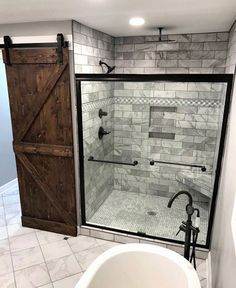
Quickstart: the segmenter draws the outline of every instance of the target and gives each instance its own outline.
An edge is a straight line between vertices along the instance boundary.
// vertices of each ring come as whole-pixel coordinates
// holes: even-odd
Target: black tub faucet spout
[[[192,206],[193,200],[192,201],[192,196],[189,192],[185,191],[180,191],[178,192],[171,197],[168,203],[168,208],[172,208],[171,207],[174,201],[179,195],[183,194],[187,195],[189,199],[189,204],[187,204]]]

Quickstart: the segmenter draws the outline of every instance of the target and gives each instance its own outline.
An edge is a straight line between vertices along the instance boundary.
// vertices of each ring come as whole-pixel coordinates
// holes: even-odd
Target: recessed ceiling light
[[[145,20],[143,18],[139,17],[133,17],[135,18],[131,18],[129,21],[129,24],[133,26],[140,26],[144,24],[145,22]]]

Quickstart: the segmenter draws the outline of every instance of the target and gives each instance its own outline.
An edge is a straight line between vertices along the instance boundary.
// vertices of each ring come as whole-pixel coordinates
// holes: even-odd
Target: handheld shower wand
[[[190,257],[190,264],[193,260],[194,267],[196,270],[196,257],[195,252],[198,236],[198,235],[200,231],[199,227],[200,225],[200,212],[198,208],[194,208],[194,211],[197,211],[197,213],[195,221],[195,227],[193,227],[192,232],[193,230],[192,240],[193,238],[192,243],[193,243],[192,246],[192,253]]]

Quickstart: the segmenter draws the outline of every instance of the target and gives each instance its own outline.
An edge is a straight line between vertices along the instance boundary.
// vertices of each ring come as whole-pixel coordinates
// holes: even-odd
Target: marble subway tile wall
[[[195,201],[208,202],[212,194],[212,186],[214,178],[213,169],[219,125],[219,115],[221,115],[224,96],[222,94],[223,84],[218,83],[174,83],[152,82],[143,83],[119,82],[115,84],[114,135],[114,154],[117,159],[129,162],[137,160],[139,165],[131,168],[127,166],[115,167],[115,189],[170,197],[175,192],[186,188],[193,193]],[[156,160],[205,165],[208,171],[202,173],[200,169],[161,164],[152,166],[148,165],[151,159]]]
[[[236,22],[235,22],[231,30],[230,36],[229,39],[228,52],[226,64],[226,73],[235,73],[236,59]]]
[[[114,148],[114,138],[113,133],[106,136],[101,140],[98,137],[98,130],[101,125],[104,129],[112,132],[113,128],[114,91],[112,83],[100,82],[82,82],[81,88],[82,100],[83,133],[84,155],[85,194],[86,208],[86,217],[88,221],[113,190],[114,176],[114,170],[112,165],[87,161],[90,155],[97,159],[112,159]],[[114,62],[114,38],[104,33],[90,28],[75,21],[73,22],[74,55],[75,69],[75,73],[103,73],[102,69],[99,65],[99,60],[102,60],[113,66]],[[99,109],[102,109],[109,114],[101,119],[98,116]]]
[[[211,175],[216,163],[217,156],[215,152],[220,135],[216,133],[221,124],[222,108],[222,101],[224,101],[224,87],[210,84],[206,85],[199,85],[192,83],[153,83],[153,89],[148,88],[148,83],[137,83],[136,87],[131,88],[133,83],[125,83],[122,91],[122,84],[115,88],[115,154],[119,157],[125,157],[129,160],[138,158],[141,166],[135,167],[131,169],[126,167],[115,169],[115,188],[125,190],[156,194],[169,197],[172,193],[185,188],[188,183],[188,189],[192,191],[196,200],[207,202],[211,196],[214,176],[201,177],[200,182],[195,179],[196,171],[193,178],[184,172],[189,172],[187,168],[165,166],[151,167],[146,165],[148,159],[156,157],[157,160],[201,164],[208,163],[208,175]],[[224,33],[213,33],[174,35],[164,36],[163,39],[176,40],[172,42],[157,43],[149,42],[158,40],[158,36],[118,37],[115,41],[115,57],[116,73],[162,73],[225,73],[229,32]],[[171,111],[160,109],[161,106],[176,108]],[[214,107],[206,106],[209,102],[219,104]]]
[[[153,88],[146,83],[114,83],[115,87],[107,83],[93,83],[85,83],[83,94],[84,99],[83,108],[85,148],[86,157],[90,155],[102,159],[110,159],[114,156],[118,160],[129,162],[135,160],[139,161],[139,166],[121,166],[103,165],[85,162],[86,198],[86,208],[90,218],[107,197],[114,181],[114,189],[165,196],[169,196],[177,190],[186,188],[186,182],[198,201],[208,202],[211,192],[212,178],[202,179],[205,185],[187,178],[185,172],[190,170],[186,168],[147,165],[147,161],[153,158],[165,161],[180,161],[190,163],[207,163],[208,175],[211,175],[214,166],[217,135],[216,131],[219,127],[223,94],[221,88],[213,84],[199,86],[193,83],[152,83]],[[85,26],[74,21],[73,26],[75,73],[104,73],[98,63],[100,59],[111,65],[116,65],[115,73],[225,73],[225,68],[229,33],[215,33],[171,35],[162,38],[176,41],[167,43],[152,43],[147,41],[158,40],[157,36],[119,37],[115,38]],[[107,136],[106,141],[99,142],[95,135],[100,124],[108,127],[113,133]],[[109,115],[103,124],[97,116],[99,108],[108,109]],[[199,189],[203,193],[195,193]]]
[[[113,121],[114,101],[112,83],[96,82],[91,85],[91,82],[82,82],[81,90],[82,94],[82,107],[83,129],[84,160],[84,171],[85,179],[84,183],[85,187],[86,215],[87,219],[89,220],[110,194],[113,190],[114,176],[114,165],[87,161],[91,155],[96,159],[105,160],[109,160],[113,159],[114,145],[113,129],[114,125]],[[105,135],[102,140],[98,138],[98,132],[100,127],[102,127],[107,131],[111,132],[109,135]],[[108,115],[100,118],[98,114],[99,108],[108,113]]]
[[[91,28],[75,21],[73,21],[73,33],[74,53],[74,57],[75,73],[103,73],[101,66],[98,65],[100,60],[107,62],[110,66],[114,65],[114,37],[104,33]]]
[[[147,42],[158,40],[158,36],[119,37],[115,39],[115,57],[116,73],[167,73],[224,73],[225,69],[229,32],[221,33],[188,34],[163,36],[163,39],[175,40],[175,42],[165,42],[161,43],[155,42]]]

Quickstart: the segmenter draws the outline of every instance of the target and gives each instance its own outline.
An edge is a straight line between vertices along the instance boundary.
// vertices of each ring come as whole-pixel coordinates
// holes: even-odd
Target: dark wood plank
[[[23,142],[55,144],[60,145],[71,146],[73,145],[72,124],[71,109],[70,98],[67,96],[70,95],[70,86],[68,85],[69,81],[68,74],[69,76],[69,67],[67,67],[54,88],[51,92],[50,96],[45,103],[32,124],[30,128],[24,137]]]
[[[22,225],[26,227],[34,228],[47,231],[58,233],[71,236],[77,236],[77,227],[70,225],[58,222],[53,222],[42,219],[38,219],[30,217],[24,216],[22,216]]]
[[[66,223],[62,217],[54,207],[48,199],[47,195],[42,190],[38,185],[34,178],[31,176],[18,159],[17,160],[17,165],[18,173],[20,181],[19,180],[20,188],[20,193],[22,212],[23,215],[37,219],[43,219],[48,221],[55,222]],[[57,191],[58,182],[57,184],[55,180],[49,189],[54,189],[54,191]],[[48,156],[36,155],[32,155],[28,154],[28,156],[37,157],[43,157],[47,160]],[[42,176],[42,180],[49,185],[49,184],[41,172],[39,172]],[[54,161],[60,159],[60,157],[52,157]],[[61,203],[60,197],[57,197],[60,202]],[[54,171],[55,176],[57,173],[57,171]],[[69,160],[69,158],[61,158],[65,159]],[[64,196],[67,198],[67,194]],[[64,209],[68,209],[65,206]],[[66,203],[68,202],[66,199]],[[36,168],[39,169],[39,167]]]
[[[73,158],[63,157],[56,157],[40,155],[35,155],[27,154],[27,157],[34,167],[37,167],[38,174],[42,175],[44,181],[54,193],[54,197],[60,202],[63,207],[76,223],[76,200],[74,190],[75,192],[74,174],[70,172],[74,170],[74,164],[71,160]],[[46,212],[42,209],[41,213],[43,219],[58,219],[59,215],[58,215],[57,211],[50,210],[50,218],[48,218]],[[39,210],[41,206],[37,204],[42,202],[41,198],[37,200],[42,192],[40,189],[37,194],[32,191],[33,195],[31,196],[35,198],[35,205],[39,206]],[[40,214],[38,214],[39,219],[40,218]],[[31,211],[34,213],[34,210]]]
[[[43,181],[42,175],[39,174],[37,170],[31,163],[24,154],[23,154],[17,153],[19,154],[16,154],[17,159],[18,159],[27,171],[32,177],[40,188],[44,193],[50,202],[57,211],[61,216],[65,222],[71,224],[71,225],[75,224],[75,222],[61,204],[58,200],[53,191],[49,188],[48,184]]]
[[[17,153],[36,154],[46,155],[62,157],[72,157],[73,155],[73,150],[71,146],[53,145],[46,144],[30,143],[21,142],[19,143],[13,143],[13,147],[15,152]]]
[[[16,136],[17,141],[21,141],[34,121],[40,111],[50,95],[51,92],[57,83],[63,72],[67,66],[69,64],[65,64],[60,66],[56,66],[55,72],[51,74],[51,76],[46,83],[45,86],[40,94],[35,96],[39,99],[38,100],[37,103],[33,104],[29,112],[25,117],[24,121]]]
[[[56,64],[58,59],[57,53],[55,48],[40,48],[36,49],[11,49],[9,50],[10,56],[10,60],[11,64]],[[3,57],[4,63],[6,63],[6,59],[5,52],[4,50]]]

